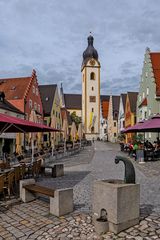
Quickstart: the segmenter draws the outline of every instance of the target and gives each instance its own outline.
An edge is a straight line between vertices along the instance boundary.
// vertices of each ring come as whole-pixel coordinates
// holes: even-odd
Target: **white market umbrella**
[[[22,133],[16,133],[16,153],[21,154],[22,154]]]
[[[51,141],[52,151],[52,155],[53,157],[53,152],[55,148],[55,132],[51,132]],[[56,118],[53,114],[51,121],[51,126],[52,128],[56,128]]]
[[[78,130],[78,137],[80,141],[80,147],[81,147],[82,133],[82,123],[79,123]]]
[[[63,121],[63,127],[62,128],[63,132],[64,146],[64,153],[66,150],[66,141],[68,137],[68,126],[67,121],[65,118]]]
[[[76,139],[76,137],[77,131],[75,122],[72,122],[71,131],[71,136],[73,143],[73,149],[74,147],[74,143]]]

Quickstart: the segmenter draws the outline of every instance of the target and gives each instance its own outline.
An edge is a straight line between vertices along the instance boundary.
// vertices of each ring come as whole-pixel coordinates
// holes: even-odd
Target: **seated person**
[[[136,141],[133,146],[133,149],[132,154],[133,152],[132,156],[135,157],[136,160],[136,150],[138,150],[138,143]]]
[[[154,149],[154,147],[151,142],[150,143],[147,139],[144,144],[144,147],[147,149]]]
[[[160,141],[158,137],[157,136],[157,141],[154,142],[155,151],[160,150]]]

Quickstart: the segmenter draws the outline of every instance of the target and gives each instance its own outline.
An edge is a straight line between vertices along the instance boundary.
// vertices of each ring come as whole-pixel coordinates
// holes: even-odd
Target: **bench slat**
[[[25,185],[24,188],[29,191],[38,193],[52,197],[54,197],[54,194],[55,190],[42,186],[34,184],[30,184],[32,185]]]

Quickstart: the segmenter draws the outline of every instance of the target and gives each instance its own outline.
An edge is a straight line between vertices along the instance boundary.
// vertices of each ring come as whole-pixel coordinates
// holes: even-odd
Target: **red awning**
[[[22,133],[31,132],[57,132],[62,131],[57,129],[49,127],[43,124],[36,123],[22,119],[15,117],[3,114],[0,113],[0,134],[4,133],[5,132],[15,132],[13,133],[20,132],[24,132]]]

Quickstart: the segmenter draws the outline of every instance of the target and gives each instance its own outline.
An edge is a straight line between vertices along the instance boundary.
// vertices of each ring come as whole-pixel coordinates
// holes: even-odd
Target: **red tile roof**
[[[153,72],[155,80],[156,86],[156,95],[159,96],[160,96],[160,53],[158,52],[153,52],[155,53],[150,53],[150,56],[152,64]]]
[[[6,99],[9,100],[17,99],[21,99],[25,97],[27,87],[28,87],[30,82],[32,79],[32,77],[23,77],[21,78],[14,78],[4,79],[0,79],[0,91],[6,92],[5,93]]]

